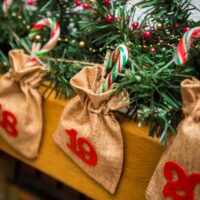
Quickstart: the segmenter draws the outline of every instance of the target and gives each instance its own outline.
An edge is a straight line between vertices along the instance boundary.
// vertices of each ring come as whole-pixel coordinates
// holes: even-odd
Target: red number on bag
[[[165,163],[164,168],[164,175],[167,181],[167,182],[163,189],[163,193],[164,197],[171,197],[171,199],[176,200],[194,200],[194,193],[196,185],[200,183],[200,173],[198,173],[188,174],[182,166],[177,163],[173,161],[169,161]],[[172,177],[176,174],[176,178]],[[182,193],[179,192],[181,191]]]
[[[97,155],[95,149],[91,143],[86,138],[80,137],[77,138],[77,131],[73,129],[67,130],[66,128],[65,130],[66,134],[70,136],[70,143],[67,143],[67,147],[71,150],[82,160],[87,164],[91,166],[92,166],[96,165],[97,161]],[[87,146],[88,149],[84,148]]]
[[[17,122],[17,120],[14,114],[9,111],[5,110],[3,111],[2,112],[2,120],[0,121],[0,125],[7,133],[9,135],[13,137],[17,137],[18,136],[18,132],[16,128]],[[1,109],[1,105],[0,103],[0,107]]]

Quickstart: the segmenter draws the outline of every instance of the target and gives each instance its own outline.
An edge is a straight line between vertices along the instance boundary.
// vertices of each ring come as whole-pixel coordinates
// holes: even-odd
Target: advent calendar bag
[[[196,200],[200,199],[200,81],[194,79],[190,80],[184,80],[181,84],[181,88],[183,103],[183,111],[185,115],[185,119],[181,122],[179,126],[177,135],[173,142],[164,153],[156,169],[150,182],[146,192],[146,196],[147,200],[160,200],[164,199],[181,200]]]
[[[25,67],[25,65],[30,58],[29,56],[25,55],[22,50],[13,50],[9,52],[10,70],[0,78],[0,136],[6,140],[11,146],[23,155],[28,158],[34,158],[37,156],[42,132],[42,99],[40,94],[34,86],[41,80],[42,74],[44,70],[43,66],[37,65],[30,67]]]
[[[103,68],[99,66],[93,67],[85,67],[76,75],[72,78],[70,82],[77,92],[78,96],[74,97],[65,107],[63,112],[57,129],[54,135],[54,140],[66,154],[82,168],[85,172],[99,183],[111,193],[115,192],[118,183],[121,175],[123,162],[123,141],[120,126],[118,122],[115,118],[114,112],[128,104],[128,99],[127,94],[120,94],[116,95],[115,91],[112,89],[104,93],[98,94],[96,93],[101,81],[101,76]]]

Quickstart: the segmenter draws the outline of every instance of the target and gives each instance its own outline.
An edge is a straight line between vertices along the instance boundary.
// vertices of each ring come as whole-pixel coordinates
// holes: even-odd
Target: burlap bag
[[[34,87],[41,79],[44,68],[39,65],[27,68],[25,65],[30,57],[24,54],[23,50],[13,50],[9,52],[10,70],[4,75],[0,79],[0,136],[6,140],[11,146],[23,155],[28,158],[34,158],[37,156],[42,132],[42,99],[40,93]]]
[[[120,126],[114,115],[113,111],[120,109],[128,104],[128,99],[127,94],[123,94],[115,95],[114,90],[110,90],[104,93],[97,94],[96,91],[101,81],[102,68],[99,65],[94,67],[85,67],[76,75],[70,81],[71,85],[76,89],[78,96],[74,97],[65,107],[63,112],[57,129],[54,135],[54,140],[65,153],[82,168],[85,172],[99,183],[111,193],[115,192],[118,183],[121,175],[123,162],[123,141]]]
[[[146,192],[146,196],[147,200],[160,200],[164,199],[183,200],[200,200],[200,134],[200,81],[193,79],[191,80],[184,80],[181,84],[181,88],[183,103],[183,111],[185,115],[185,119],[181,122],[179,126],[177,135],[173,142],[165,151],[153,175],[149,184]]]

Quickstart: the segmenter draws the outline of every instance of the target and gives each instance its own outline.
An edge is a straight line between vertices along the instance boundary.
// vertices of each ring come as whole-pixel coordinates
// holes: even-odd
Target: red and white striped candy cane
[[[9,10],[11,5],[13,2],[13,0],[4,0],[3,3],[2,8],[5,14],[7,14]]]
[[[110,73],[107,76],[100,87],[99,92],[100,93],[106,92],[111,86],[114,82],[121,71],[126,64],[128,60],[128,54],[129,56],[128,48],[123,44],[122,44],[117,47],[108,60],[107,67],[107,69],[111,69]],[[117,60],[115,64],[112,63],[116,60],[117,59]],[[117,56],[117,58],[115,57]]]
[[[189,50],[192,44],[196,39],[200,39],[200,27],[196,27],[194,28],[193,28],[189,30],[185,33],[184,34],[178,44],[175,60],[175,62],[178,66],[179,65],[185,64],[188,60]]]
[[[41,28],[45,27],[46,26],[50,27],[52,31],[51,30],[50,40],[40,49],[36,48],[38,49],[32,48],[32,57],[30,61],[26,64],[27,67],[32,66],[38,63],[39,59],[44,56],[51,50],[54,48],[57,42],[60,35],[60,27],[58,23],[53,19],[49,18],[44,18],[35,24],[33,28],[31,30],[29,34],[29,38],[32,39],[37,35]],[[33,46],[37,46],[39,45],[35,45],[33,42]]]

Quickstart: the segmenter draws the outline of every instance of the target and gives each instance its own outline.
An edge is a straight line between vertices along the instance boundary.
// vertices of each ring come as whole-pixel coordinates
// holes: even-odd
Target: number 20
[[[97,155],[95,149],[91,143],[87,139],[83,137],[78,137],[77,139],[77,131],[73,129],[67,130],[66,128],[65,131],[68,136],[69,134],[70,140],[70,141],[71,142],[67,143],[67,147],[77,155],[82,161],[91,166],[92,166],[96,165],[97,161]],[[89,148],[88,150],[83,147],[86,146]]]

